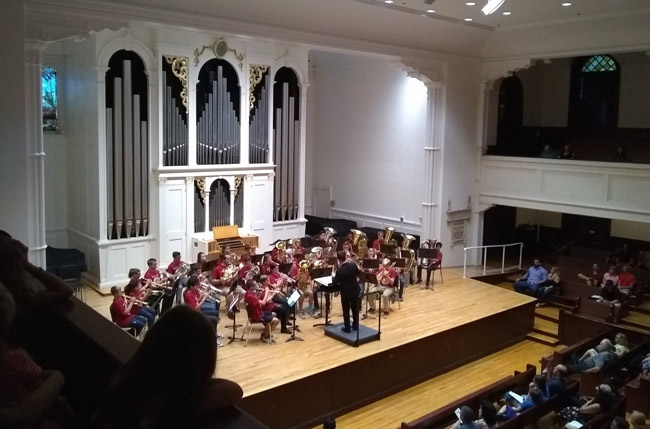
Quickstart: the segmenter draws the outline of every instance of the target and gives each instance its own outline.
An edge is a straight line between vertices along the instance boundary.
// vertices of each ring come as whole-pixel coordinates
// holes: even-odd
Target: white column
[[[229,200],[230,202],[230,225],[234,225],[235,224],[234,219],[234,213],[235,197],[236,189],[233,188],[235,187],[231,185]]]
[[[306,134],[307,100],[307,94],[310,84],[300,84],[300,133],[299,160],[299,201],[298,220],[303,220],[305,213],[305,194],[306,174],[305,170],[306,160]]]
[[[99,207],[99,231],[98,235],[100,243],[109,240],[108,233],[108,222],[107,205],[108,191],[107,187],[108,179],[108,175],[113,173],[107,171],[107,161],[106,120],[106,98],[105,93],[106,89],[106,73],[109,67],[100,67],[96,67],[97,77],[97,88],[98,124],[97,135],[98,147],[97,170],[99,187],[97,192]],[[151,222],[148,227],[151,228]]]
[[[250,71],[247,66],[248,73],[245,80],[240,85],[240,164],[249,165],[249,146],[250,142],[249,133],[249,119],[250,115],[249,104],[249,94],[250,88],[249,77]]]
[[[422,204],[423,208],[422,225],[422,235],[421,240],[432,239],[439,239],[441,231],[440,177],[438,165],[440,163],[438,159],[443,135],[442,129],[443,125],[440,115],[441,109],[439,107],[442,85],[436,82],[429,81],[425,81],[428,91],[426,137],[426,146],[424,147],[425,165],[425,191],[424,200]]]
[[[29,258],[32,263],[42,267],[46,267],[45,216],[44,175],[44,156],[42,122],[42,75],[41,52],[45,45],[39,42],[32,42],[28,41],[25,45],[25,80],[26,144],[28,157],[27,164],[28,211],[27,216],[29,228],[28,238]]]
[[[192,255],[192,236],[194,233],[194,196],[195,192],[194,177],[190,176],[185,178],[186,184],[186,225],[187,237],[186,244],[185,255]]]

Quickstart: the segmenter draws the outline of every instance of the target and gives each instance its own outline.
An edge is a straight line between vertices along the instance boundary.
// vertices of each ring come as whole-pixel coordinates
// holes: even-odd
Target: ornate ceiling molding
[[[483,87],[491,88],[495,81],[501,78],[511,76],[516,72],[520,70],[526,69],[534,65],[537,61],[536,59],[528,58],[519,59],[500,61],[484,62],[481,66],[481,82]]]

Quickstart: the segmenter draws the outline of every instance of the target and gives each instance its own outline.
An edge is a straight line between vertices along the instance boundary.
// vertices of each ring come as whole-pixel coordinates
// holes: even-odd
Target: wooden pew
[[[401,429],[415,428],[419,429],[430,428],[444,428],[453,424],[458,419],[454,411],[458,408],[466,405],[478,412],[480,401],[484,398],[491,400],[502,398],[507,391],[523,392],[527,391],[529,383],[532,381],[536,373],[536,367],[532,365],[527,365],[527,369],[523,372],[517,372],[512,376],[508,376],[477,391],[411,422],[402,422]]]
[[[650,411],[650,380],[644,377],[640,377],[632,380],[625,385],[625,394],[626,404],[625,408],[626,412],[630,413],[636,410],[642,412],[647,415]]]
[[[536,405],[524,411],[512,419],[503,422],[498,425],[499,429],[519,429],[531,426],[536,426],[537,421],[551,412],[558,411],[566,406],[569,398],[577,393],[578,389],[578,383],[574,381],[569,383],[564,391],[558,393],[539,405]]]

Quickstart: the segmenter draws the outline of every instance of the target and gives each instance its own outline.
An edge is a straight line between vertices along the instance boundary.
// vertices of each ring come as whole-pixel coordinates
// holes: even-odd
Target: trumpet
[[[213,286],[203,282],[199,283],[200,289],[200,294],[208,297],[207,300],[213,302],[218,303],[220,302],[219,295],[223,295],[223,292],[217,288]]]
[[[132,302],[134,304],[141,306],[148,306],[148,303],[145,302],[129,295],[124,295],[124,298],[128,301]]]
[[[384,285],[385,281],[389,278],[390,270],[394,268],[397,262],[393,262],[388,268],[384,267],[382,271],[377,275],[377,280],[379,285]]]

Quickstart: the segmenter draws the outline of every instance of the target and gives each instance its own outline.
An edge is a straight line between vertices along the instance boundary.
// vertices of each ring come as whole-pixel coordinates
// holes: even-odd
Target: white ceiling
[[[475,5],[471,6],[467,5],[468,0],[436,0],[430,5],[421,0],[396,0],[391,4],[386,4],[384,0],[349,0],[370,4],[400,13],[408,13],[421,15],[434,19],[450,20],[467,25],[474,25],[492,29],[506,29],[527,26],[532,26],[574,20],[588,19],[598,17],[610,17],[650,10],[650,0],[506,0],[503,6],[492,15],[486,16],[480,11],[488,0],[473,0]],[[571,6],[561,6],[566,2],[570,2]],[[468,23],[464,22],[467,17],[473,20]],[[507,17],[503,12],[512,12]],[[426,12],[435,9],[434,13]]]

